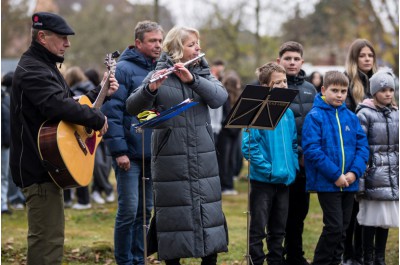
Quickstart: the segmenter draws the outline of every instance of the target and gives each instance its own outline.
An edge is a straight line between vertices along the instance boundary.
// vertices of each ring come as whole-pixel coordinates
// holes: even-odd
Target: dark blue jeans
[[[286,223],[288,212],[289,188],[283,184],[272,184],[255,181],[251,180],[250,203],[250,210],[251,214],[250,227],[250,255],[254,265],[262,265],[266,258],[268,265],[277,265],[282,263],[283,246],[282,245],[285,234]],[[268,253],[266,256],[263,250],[263,240],[266,238]]]
[[[114,253],[117,264],[121,265],[144,264],[143,224],[142,183],[142,161],[130,160],[130,169],[127,171],[120,169],[117,165],[115,160],[113,160],[113,169],[114,167],[117,182],[118,202],[118,208],[115,222],[114,241]],[[149,224],[153,203],[152,194],[151,171],[150,160],[146,160],[145,165],[145,175],[148,179],[145,184],[146,206],[146,224]]]
[[[349,224],[352,212],[354,197],[354,192],[319,192],[318,195],[319,202],[323,212],[323,220],[324,226],[315,250],[313,265],[335,265],[341,263],[341,259],[344,249],[344,243],[346,236],[346,230]]]

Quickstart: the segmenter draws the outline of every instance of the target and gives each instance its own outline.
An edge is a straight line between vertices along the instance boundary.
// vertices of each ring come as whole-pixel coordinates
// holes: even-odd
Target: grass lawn
[[[66,223],[65,256],[62,264],[115,264],[113,256],[113,230],[116,211],[116,203],[102,205],[93,204],[93,209],[80,211],[69,209],[65,209]],[[223,197],[223,208],[228,222],[230,243],[229,252],[220,254],[218,259],[220,264],[246,264],[243,256],[246,252],[246,220],[247,200],[247,181],[239,180],[235,184],[240,194],[236,196],[229,196]],[[27,224],[25,211],[14,211],[11,216],[2,215],[1,224],[1,264],[26,264],[26,242]],[[322,228],[322,214],[315,194],[311,194],[311,201],[310,210],[307,217],[303,237],[306,258],[310,261]],[[399,229],[390,229],[386,253],[386,265],[399,265]],[[200,259],[183,259],[182,264],[200,264]]]

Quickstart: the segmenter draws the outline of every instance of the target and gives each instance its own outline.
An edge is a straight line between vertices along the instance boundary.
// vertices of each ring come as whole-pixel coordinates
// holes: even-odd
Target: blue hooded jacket
[[[128,47],[119,58],[116,69],[115,76],[119,83],[119,89],[112,95],[111,99],[104,104],[101,111],[107,116],[109,127],[107,132],[103,137],[112,156],[115,157],[126,155],[131,159],[142,159],[142,134],[135,131],[133,124],[140,123],[135,117],[126,112],[125,101],[134,90],[141,85],[143,79],[156,67],[156,61],[150,58],[148,58],[133,47]],[[144,151],[146,160],[151,158],[151,130],[146,129],[144,133],[145,147]]]
[[[320,192],[337,192],[344,191],[353,192],[358,191],[358,185],[359,179],[364,173],[369,156],[369,151],[368,142],[365,134],[356,115],[347,108],[345,103],[336,108],[326,103],[319,92],[315,99],[313,107],[306,117],[303,128],[303,136],[302,143],[306,173],[306,190]],[[356,176],[356,181],[348,187],[342,189],[336,186],[335,183],[339,177],[348,172],[353,172]]]
[[[274,130],[249,129],[249,132],[243,131],[242,142],[242,152],[244,157],[248,160],[250,151],[251,164],[250,165],[250,179],[266,183],[281,184],[290,185],[295,179],[296,173],[299,169],[298,161],[297,138],[297,131],[293,112],[288,108],[285,113]]]

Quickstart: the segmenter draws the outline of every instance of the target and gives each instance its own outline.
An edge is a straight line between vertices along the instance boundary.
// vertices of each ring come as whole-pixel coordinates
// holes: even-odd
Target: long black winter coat
[[[369,166],[363,178],[365,178],[365,189],[363,198],[371,200],[385,200],[390,201],[399,199],[399,115],[398,108],[393,106],[382,109],[376,107],[371,99],[366,99],[357,107],[357,115],[360,121],[362,127],[367,135],[370,151]]]
[[[144,109],[150,109],[155,107],[163,111],[181,102],[187,98],[191,98],[199,104],[157,126],[153,131],[152,138],[152,171],[158,250],[159,258],[163,260],[168,259],[191,257],[203,257],[215,253],[227,251],[227,229],[222,209],[220,180],[218,174],[218,167],[208,107],[217,108],[224,104],[228,96],[227,92],[220,82],[210,74],[208,65],[203,57],[200,64],[189,68],[195,78],[194,84],[189,85],[181,82],[173,73],[163,83],[156,93],[151,93],[146,84],[149,80],[152,72],[144,80],[145,84],[136,89],[127,100],[127,111],[133,115],[137,115]],[[170,67],[174,64],[164,52],[157,65],[156,70]]]
[[[104,115],[98,110],[92,109],[85,105],[78,104],[71,96],[71,92],[56,65],[57,62],[63,62],[64,58],[55,55],[51,53],[44,47],[35,41],[33,41],[30,47],[22,56],[18,64],[15,72],[12,86],[10,111],[11,127],[10,166],[13,179],[16,185],[22,188],[36,183],[51,182],[51,178],[41,161],[38,150],[37,139],[40,126],[47,120],[61,120],[89,127],[95,130],[99,130],[103,127],[105,120]],[[98,88],[86,95],[93,101],[98,93]]]

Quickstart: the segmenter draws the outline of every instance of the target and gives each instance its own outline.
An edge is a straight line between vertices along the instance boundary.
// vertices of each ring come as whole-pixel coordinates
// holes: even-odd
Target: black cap
[[[42,30],[48,30],[61,35],[74,35],[75,33],[72,29],[62,17],[56,14],[51,13],[47,12],[39,12],[32,15],[32,28]]]

